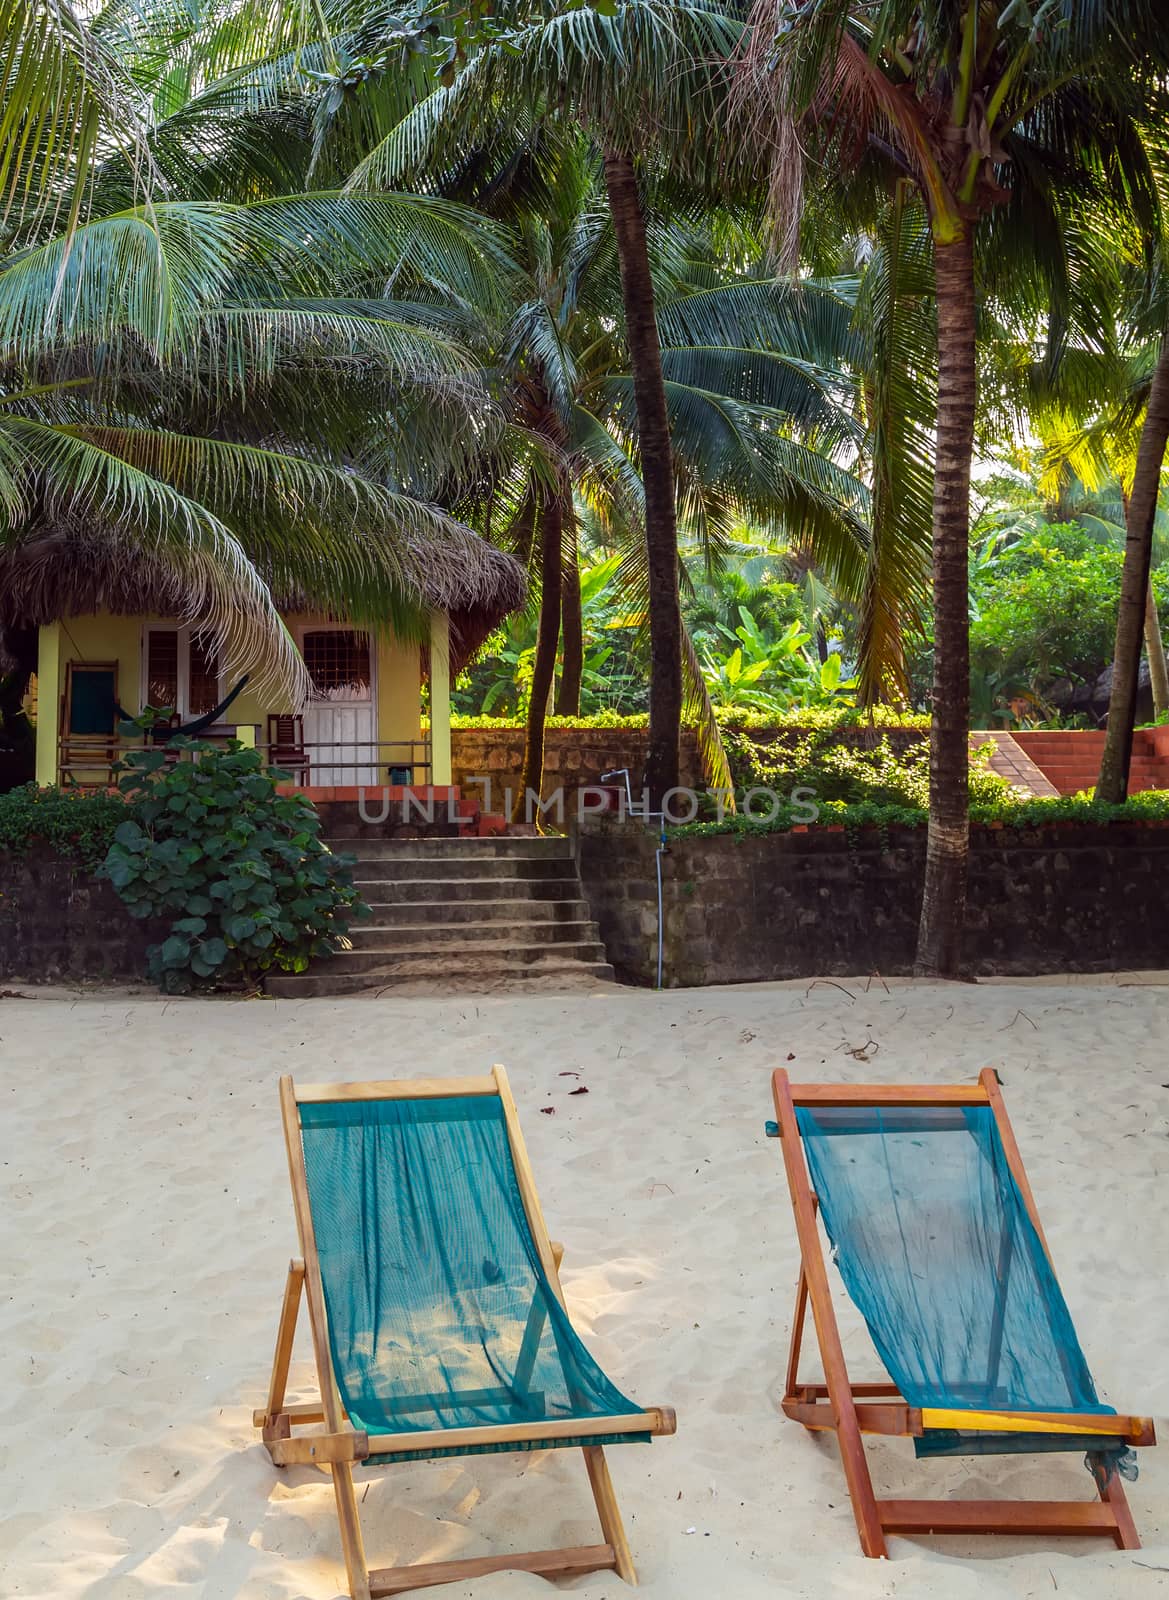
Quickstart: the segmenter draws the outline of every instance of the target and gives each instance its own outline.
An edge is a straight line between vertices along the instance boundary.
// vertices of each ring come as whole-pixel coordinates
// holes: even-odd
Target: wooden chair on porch
[[[290,772],[294,782],[302,786],[307,785],[310,766],[310,759],[305,745],[304,718],[299,714],[269,714],[267,721],[268,765]]]
[[[107,787],[112,781],[112,768],[118,756],[118,662],[84,662],[69,660],[66,665],[59,724],[58,749],[58,781],[85,787]]]
[[[1058,1283],[995,1073],[987,1068],[976,1085],[922,1086],[792,1084],[782,1069],[773,1076],[774,1100],[802,1258],[783,1411],[806,1428],[836,1432],[862,1550],[870,1557],[886,1555],[885,1534],[996,1532],[1108,1536],[1122,1549],[1140,1546],[1120,1477],[1136,1475],[1131,1447],[1155,1443],[1149,1419],[1117,1414],[1099,1401]],[[1096,1501],[876,1499],[863,1444],[864,1433],[912,1437],[919,1457],[1073,1451],[1085,1455],[1097,1488]],[[852,1382],[847,1369],[817,1224],[817,1207],[847,1291],[860,1312],[892,1381]],[[810,1302],[826,1382],[801,1382],[798,1357]]]
[[[275,1464],[312,1463],[331,1468],[350,1595],[362,1600],[512,1569],[556,1578],[612,1568],[629,1583],[637,1580],[604,1455],[605,1444],[643,1442],[676,1429],[672,1411],[638,1407],[607,1380],[568,1321],[559,1279],[560,1253],[548,1237],[505,1071],[498,1066],[482,1078],[297,1086],[286,1076],[279,1085],[301,1257],[290,1264],[267,1405],[254,1419]],[[441,1457],[570,1447],[582,1450],[605,1542],[587,1546],[368,1570],[351,1472],[356,1463],[378,1466]],[[286,1404],[285,1393],[301,1292],[306,1296],[321,1397],[307,1404]],[[293,1427],[323,1423],[325,1431],[293,1436]]]

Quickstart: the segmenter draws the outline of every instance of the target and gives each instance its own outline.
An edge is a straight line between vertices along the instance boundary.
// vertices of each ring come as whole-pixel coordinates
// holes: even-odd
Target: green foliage
[[[122,799],[108,794],[53,787],[40,788],[31,783],[0,796],[0,850],[20,854],[33,844],[42,842],[86,869],[96,868],[104,860],[120,824],[133,814]]]
[[[1022,796],[1017,791],[1009,790],[998,798],[971,803],[971,823],[1029,831],[1057,824],[1169,823],[1169,791],[1147,791],[1131,797],[1122,805],[1099,804],[1088,794],[1047,798]],[[755,820],[743,814],[729,815],[718,821],[702,821],[669,829],[670,839],[792,831],[793,826],[841,827],[849,831],[897,827],[925,829],[929,820],[926,807],[887,802],[834,800],[822,805],[816,824],[806,824],[807,810],[783,800],[773,815]]]
[[[743,789],[762,787],[785,795],[800,787],[812,792],[821,807],[831,804],[892,806],[926,811],[929,793],[929,747],[927,737],[916,738],[896,749],[887,731],[872,745],[840,738],[834,729],[805,730],[763,745],[743,731],[725,731],[724,737],[737,785]],[[1012,791],[1006,781],[986,768],[986,750],[972,764],[970,778],[972,803],[994,803]]]
[[[878,704],[868,709],[835,702],[817,706],[793,706],[777,714],[752,713],[744,716],[737,713],[720,719],[724,728],[747,730],[768,728],[815,729],[853,728],[860,729],[912,729],[929,731],[930,717],[923,713],[903,711],[896,707]]]
[[[239,981],[252,988],[267,969],[303,972],[311,959],[331,954],[348,930],[350,917],[368,915],[348,876],[349,859],[333,856],[321,840],[316,808],[302,794],[278,795],[276,782],[286,776],[266,768],[258,751],[233,743],[227,747],[177,740],[181,759],[174,760],[175,748],[129,752],[118,785],[135,809],[117,828],[102,869],[135,918],[173,916],[169,938],[150,950],[151,974],[166,992],[184,992],[196,986]]]
[[[796,706],[777,711],[745,711],[738,708],[720,711],[719,720],[724,732],[782,728],[827,730],[836,728],[929,730],[929,718],[925,714],[902,712],[893,707],[879,706],[864,710],[838,702],[819,706]],[[648,727],[648,713],[624,715],[608,710],[577,717],[549,716],[546,727],[588,729],[611,728],[643,729]],[[515,716],[497,717],[451,714],[451,730],[502,730],[523,728],[523,721]]]
[[[848,703],[847,693],[856,683],[843,678],[840,655],[832,654],[821,663],[807,652],[812,637],[799,620],[790,621],[777,637],[769,637],[746,606],[737,606],[737,626],[718,625],[724,641],[722,654],[708,649],[701,657],[702,673],[715,711],[777,712],[822,701]],[[726,644],[734,646],[726,655]]]
[[[1075,525],[1049,525],[1025,535],[989,565],[976,569],[971,644],[972,673],[997,672],[1002,685],[998,697],[1009,696],[1013,683],[1030,697],[1044,701],[1057,680],[1094,681],[1110,660],[1115,634],[1123,551],[1103,544]]]
[[[646,678],[638,632],[640,617],[628,618],[616,581],[621,558],[614,556],[585,565],[580,574],[583,657],[580,704],[583,715],[602,714],[628,715],[642,713],[647,703]],[[527,714],[535,652],[538,618],[535,609],[513,614],[488,639],[477,661],[462,672],[451,693],[452,708],[465,716],[509,716],[522,721]]]
[[[1096,726],[1095,719],[1061,710],[1074,686],[1094,683],[1112,660],[1124,547],[1092,524],[1047,522],[1037,512],[1003,526],[1004,506],[1014,479],[1004,488],[995,487],[991,503],[973,532],[970,561],[971,725],[978,728],[1020,722],[1029,727]],[[929,623],[916,643],[910,661],[914,697],[927,697],[932,669],[932,635]],[[1165,622],[1169,620],[1169,566],[1153,570],[1152,586]]]
[[[551,715],[546,720],[546,728],[601,729],[646,729],[648,725],[648,713],[625,715],[610,711],[600,711],[578,717]],[[515,715],[499,717],[451,714],[451,730],[500,730],[522,729],[526,724]]]

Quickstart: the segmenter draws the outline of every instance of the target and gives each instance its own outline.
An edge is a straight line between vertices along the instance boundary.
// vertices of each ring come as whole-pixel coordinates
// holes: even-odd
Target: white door
[[[365,631],[335,625],[313,625],[301,629],[301,648],[314,688],[304,714],[305,745],[309,763],[309,784],[324,786],[374,786],[378,781],[379,766],[376,745],[376,693],[373,642]]]

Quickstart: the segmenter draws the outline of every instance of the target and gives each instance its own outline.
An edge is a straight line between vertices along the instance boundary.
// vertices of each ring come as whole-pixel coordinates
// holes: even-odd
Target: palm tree
[[[1105,536],[1125,542],[1133,487],[1159,353],[1145,339],[1128,340],[1121,336],[1098,351],[1077,351],[1074,374],[1074,392],[1059,394],[1050,414],[1040,412],[1038,422],[1043,440],[1043,486],[1052,500],[1051,520],[1091,520]],[[1132,728],[1137,667],[1130,660],[1133,650],[1127,607],[1122,603],[1118,619],[1121,635],[1114,660],[1126,660],[1120,691],[1113,671],[1114,714],[1109,719],[1115,737],[1105,748],[1105,761],[1121,763],[1123,784],[1109,792],[1126,795],[1131,741],[1121,738],[1126,718]],[[1142,629],[1156,713],[1169,710],[1169,674],[1152,585],[1146,591]],[[1154,515],[1159,518],[1164,504],[1159,499]],[[1160,496],[1160,462],[1155,493]]]
[[[677,520],[692,538],[708,573],[737,552],[736,526],[748,520],[758,536],[809,552],[854,599],[869,578],[864,484],[831,459],[842,444],[856,445],[860,433],[850,416],[854,382],[842,363],[853,354],[852,306],[828,289],[796,291],[765,274],[727,273],[708,230],[697,220],[647,230],[659,312],[660,356],[670,429]],[[596,166],[579,147],[575,191],[562,167],[557,193],[564,224],[552,242],[541,236],[539,293],[516,314],[508,356],[515,389],[508,409],[564,459],[558,519],[565,543],[541,544],[542,642],[530,707],[526,786],[538,790],[541,723],[555,655],[555,617],[560,609],[578,496],[624,557],[618,578],[630,612],[647,614],[652,575],[644,541],[645,495],[636,471],[639,414],[627,346],[622,339],[614,235],[602,210],[597,210]],[[700,747],[712,783],[726,789],[731,781],[694,646],[683,628],[683,672],[687,711],[698,714]],[[562,560],[560,581],[550,560]]]
[[[999,10],[968,0],[924,6],[917,0],[881,0],[866,6],[818,0],[793,9],[774,0],[759,0],[745,62],[742,101],[755,136],[768,138],[773,152],[773,205],[788,231],[787,250],[796,248],[806,146],[818,156],[820,171],[850,171],[860,191],[889,185],[889,171],[915,183],[928,215],[932,235],[938,362],[932,543],[935,647],[929,840],[915,971],[925,975],[956,975],[960,972],[969,840],[968,799],[969,661],[967,576],[971,466],[976,422],[976,241],[983,243],[983,291],[1002,285],[1004,268],[1050,269],[1066,235],[1059,203],[1139,210],[1147,222],[1156,215],[1156,195],[1135,127],[1154,95],[1155,66],[1164,64],[1164,32],[1154,0],[1104,8],[1053,0],[1035,12],[1022,5]]]
[[[483,560],[478,540],[435,503],[441,478],[466,466],[498,421],[473,359],[444,322],[439,284],[451,306],[472,296],[488,304],[508,259],[488,226],[459,207],[414,196],[268,193],[276,187],[237,77],[229,91],[203,87],[200,106],[174,105],[173,59],[149,37],[118,34],[118,51],[67,14],[43,33],[55,43],[59,87],[75,57],[105,93],[114,58],[132,79],[133,146],[86,132],[106,103],[85,101],[83,74],[58,106],[58,142],[24,161],[25,188],[10,197],[8,249],[0,270],[0,543],[24,547],[54,528],[95,541],[114,560],[140,559],[169,574],[191,611],[244,668],[259,666],[295,693],[305,689],[303,666],[273,600],[307,588],[357,620],[392,621],[406,634],[424,625],[420,575],[428,542],[441,540],[455,562]],[[177,136],[214,124],[214,147],[251,203],[207,198],[208,172]],[[14,67],[5,108],[40,129],[25,82],[29,43],[10,18],[4,37]],[[287,112],[278,142],[286,154],[298,149]],[[304,166],[312,150],[310,112],[300,122]],[[409,295],[421,285],[433,304],[415,305]],[[144,173],[155,192],[141,198]]]
[[[1107,733],[1095,795],[1105,803],[1120,804],[1126,798],[1132,750],[1140,653],[1149,609],[1149,587],[1154,527],[1160,494],[1162,469],[1169,438],[1169,331],[1163,338],[1149,394],[1126,511],[1127,528]]]
[[[392,183],[420,161],[456,161],[460,143],[494,125],[495,118],[569,116],[584,127],[602,153],[604,181],[619,261],[625,332],[636,412],[638,466],[643,488],[651,659],[646,785],[655,804],[678,781],[684,645],[679,602],[677,519],[672,449],[644,200],[645,174],[651,156],[711,190],[728,181],[728,171],[715,158],[723,124],[717,110],[726,90],[727,64],[743,33],[739,21],[696,0],[628,0],[618,7],[580,8],[519,27],[472,58],[451,84],[419,107],[358,169],[355,184]]]

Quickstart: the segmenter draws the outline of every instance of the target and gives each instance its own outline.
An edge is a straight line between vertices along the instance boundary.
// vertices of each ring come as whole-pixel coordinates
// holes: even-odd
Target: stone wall
[[[598,785],[604,773],[628,767],[636,790],[646,760],[647,730],[640,728],[550,728],[546,731],[543,794],[545,798],[562,786],[569,800],[579,788]],[[490,729],[452,729],[452,781],[470,798],[480,802],[484,811],[505,811],[504,788],[518,789],[523,768],[525,728],[503,726]],[[689,787],[701,786],[701,771],[694,729],[686,728],[682,732],[680,784]],[[491,778],[490,799],[484,797],[482,786],[470,783],[471,778]]]
[[[912,969],[924,867],[925,829],[863,830],[856,834],[825,828],[785,834],[730,834],[673,840],[663,861],[664,981],[667,987],[818,976],[905,975]],[[966,948],[971,974],[983,976],[1152,969],[1169,966],[1169,939],[1164,910],[1169,894],[1169,824],[1063,824],[1039,830],[973,829]],[[653,983],[657,956],[656,836],[637,824],[589,818],[578,839],[582,880],[610,960],[626,982]]]
[[[111,885],[80,869],[47,846],[38,845],[18,854],[0,853],[0,977],[36,982],[90,979],[144,980],[147,972],[147,947],[165,935],[165,927],[132,919]]]

